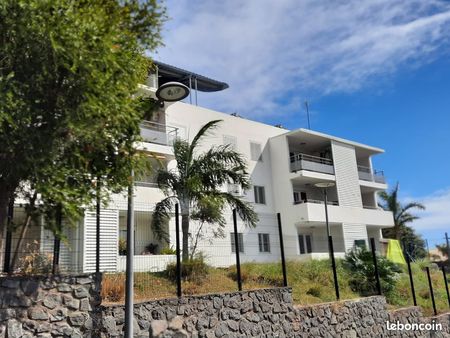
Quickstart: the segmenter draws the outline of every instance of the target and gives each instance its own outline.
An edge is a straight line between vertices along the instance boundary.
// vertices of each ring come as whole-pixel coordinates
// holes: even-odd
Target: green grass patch
[[[335,301],[335,292],[330,260],[313,260],[305,262],[287,261],[287,271],[288,285],[292,288],[294,304],[302,305]],[[189,279],[183,278],[182,285],[183,295],[191,295],[237,291],[236,272],[236,266],[228,268],[216,268],[208,267],[207,271],[203,271],[202,278]],[[135,273],[135,301],[141,301],[172,297],[176,297],[176,285],[174,276],[165,272],[157,273]],[[244,290],[275,287],[280,287],[283,283],[281,263],[242,263],[241,270]],[[430,264],[427,262],[420,262],[412,264],[417,301],[427,316],[433,313],[427,277],[424,267]],[[386,297],[390,308],[398,308],[413,305],[408,275],[406,267],[402,267],[401,272],[396,276],[394,289]],[[121,274],[104,274],[104,286],[102,292],[103,298],[106,303],[117,302],[124,302],[124,291],[125,275]],[[362,297],[357,291],[352,290],[351,285],[352,274],[344,267],[342,259],[336,261],[341,300],[352,299]],[[442,270],[431,269],[431,273],[437,309],[440,313],[448,311],[448,306]]]

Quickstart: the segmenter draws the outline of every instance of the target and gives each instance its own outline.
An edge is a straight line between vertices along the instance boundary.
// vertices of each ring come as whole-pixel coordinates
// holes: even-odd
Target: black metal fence
[[[344,254],[342,238],[336,239],[331,236],[314,239],[314,244],[318,249],[313,254],[311,239],[307,234],[298,236],[283,233],[282,214],[274,215],[278,226],[275,232],[250,232],[243,235],[238,225],[238,216],[234,210],[232,214],[233,232],[226,235],[224,240],[204,241],[196,255],[191,255],[187,261],[182,259],[179,206],[175,208],[175,248],[158,255],[152,254],[135,256],[134,265],[136,298],[141,300],[194,294],[251,289],[262,287],[292,286],[295,300],[301,274],[311,274],[311,279],[318,284],[310,286],[306,293],[312,297],[319,298],[325,294],[327,300],[344,298],[348,296],[349,288],[343,278],[344,272],[342,259]],[[65,239],[69,237],[74,242],[82,242],[84,237],[75,228],[58,238],[49,230],[45,230],[41,223],[36,222],[29,226],[25,233],[20,229],[8,233],[6,237],[3,271],[7,273],[35,274],[50,273],[81,273],[87,267],[82,264],[82,252],[74,249]],[[405,272],[408,283],[400,293],[407,293],[413,305],[428,306],[435,314],[450,307],[450,297],[448,283],[450,269],[443,266],[438,270],[427,263],[420,267],[412,266],[410,254],[412,250],[404,250],[406,261]],[[125,256],[118,252],[116,270],[104,276],[104,297],[107,301],[116,302],[122,301],[125,287]],[[328,266],[328,274],[324,277],[320,275],[321,271],[302,271],[295,261],[286,260],[286,252],[297,252],[306,257],[316,254],[318,258],[325,258],[324,264]],[[371,294],[384,294],[383,283],[379,265],[380,261],[379,243],[371,237],[368,248],[371,255],[372,275],[367,277],[374,286]],[[91,273],[101,268],[101,242],[97,227],[95,246],[90,249],[96,258],[91,265]],[[139,247],[144,246],[137,237],[135,245]],[[263,268],[255,262],[266,262],[267,266]],[[14,216],[18,219],[23,218],[20,211]],[[320,286],[326,285],[325,291],[316,289]],[[311,298],[301,299],[297,301],[306,302]],[[427,289],[423,289],[425,277]]]

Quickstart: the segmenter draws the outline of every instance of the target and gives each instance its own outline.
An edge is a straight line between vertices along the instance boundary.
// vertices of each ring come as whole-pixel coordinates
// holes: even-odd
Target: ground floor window
[[[244,251],[243,233],[238,233],[238,238],[239,252],[243,253]],[[232,252],[236,252],[235,239],[235,233],[233,232],[230,233],[231,244],[231,248]]]
[[[312,251],[312,239],[310,234],[299,234],[298,236],[299,244],[300,254],[311,253]]]
[[[360,240],[355,240],[354,242],[354,246],[357,247],[362,248],[366,248],[366,241],[363,239],[358,239]]]
[[[265,233],[260,233],[258,234],[259,246],[259,251],[261,252],[270,253],[270,239],[269,234]]]

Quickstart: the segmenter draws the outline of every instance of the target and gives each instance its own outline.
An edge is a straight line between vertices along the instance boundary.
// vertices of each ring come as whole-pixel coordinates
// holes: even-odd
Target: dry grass
[[[332,273],[328,261],[324,260],[320,261],[316,260],[307,262],[287,262],[288,280],[288,285],[292,287],[293,293],[293,300],[295,304],[303,305],[335,301],[335,293]],[[236,272],[234,266],[226,269],[220,268],[209,268],[206,276],[200,280],[182,281],[183,295],[199,295],[204,294],[237,291]],[[174,280],[163,273],[134,273],[134,281],[135,301],[142,301],[176,297],[176,285]],[[280,263],[246,263],[241,266],[244,290],[275,287],[282,285],[282,275]],[[125,275],[121,274],[105,274],[103,278],[102,296],[105,303],[123,303],[125,290]],[[387,297],[389,308],[393,309],[412,305],[412,300],[407,273],[402,273],[398,279],[394,292]],[[413,266],[414,278],[418,303],[422,308],[424,313],[428,315],[432,315],[432,308],[427,279],[425,272],[417,265]],[[431,272],[438,312],[448,311],[448,306],[443,279],[441,271],[435,270]],[[348,283],[350,276],[338,261],[338,278],[341,300],[359,298],[359,295],[351,290]]]
[[[109,302],[113,303],[120,302],[124,299],[125,293],[125,274],[107,274],[103,276],[101,294],[102,298],[105,302]]]

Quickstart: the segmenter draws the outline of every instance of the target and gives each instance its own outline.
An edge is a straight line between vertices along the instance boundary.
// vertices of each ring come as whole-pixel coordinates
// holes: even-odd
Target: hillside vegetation
[[[294,304],[302,305],[335,301],[335,292],[332,272],[329,260],[312,260],[307,262],[287,261],[287,271],[288,285],[292,288]],[[182,284],[183,294],[187,295],[237,291],[236,277],[236,268],[232,267],[224,269],[207,267],[198,273],[192,272],[190,276],[184,276]],[[176,289],[175,280],[172,273],[164,272],[155,273],[135,273],[135,299],[139,301],[176,296]],[[283,281],[281,263],[245,263],[240,266],[244,290],[282,286]],[[394,285],[391,291],[385,294],[390,308],[413,306],[408,273],[406,267],[400,267],[400,273],[395,274],[393,281]],[[432,307],[425,267],[430,265],[426,260],[412,264],[417,301],[427,315],[432,315]],[[104,276],[102,294],[105,302],[123,302],[125,274],[109,274]],[[349,269],[344,267],[343,260],[337,260],[337,269],[341,300],[356,298],[376,294],[375,289],[372,293],[366,291],[363,296],[351,287],[354,276]],[[445,312],[449,310],[442,271],[435,268],[431,270],[435,298],[438,312]],[[372,280],[372,276],[367,276],[368,280]]]

